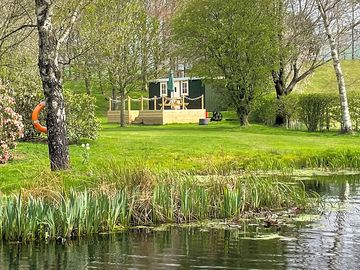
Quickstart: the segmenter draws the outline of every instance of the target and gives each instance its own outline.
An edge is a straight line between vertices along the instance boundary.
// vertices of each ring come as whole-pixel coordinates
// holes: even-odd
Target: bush
[[[329,131],[332,118],[332,114],[335,115],[340,115],[337,113],[333,113],[337,111],[336,102],[337,100],[335,95],[315,93],[313,94],[300,95],[298,104],[299,120],[306,125],[308,131],[313,132],[318,130],[322,131],[325,127]]]
[[[40,101],[44,99],[42,91],[39,86],[39,83],[36,81],[28,79],[24,75],[24,77],[17,80],[12,83],[13,93],[14,91],[14,97],[16,101],[16,106],[15,108],[16,112],[21,113],[23,121],[24,127],[24,135],[23,140],[30,140],[40,136],[41,133],[34,129],[33,124],[31,118],[32,112],[35,107]],[[45,123],[45,117],[41,116],[39,120],[41,123]]]
[[[95,116],[95,98],[89,96],[85,94],[76,94],[69,90],[64,90],[64,96],[66,103],[66,117],[69,142],[75,143],[82,138],[89,139],[96,139],[100,125]],[[28,80],[24,80],[13,84],[16,103],[16,111],[21,113],[25,127],[24,132],[24,140],[31,140],[40,136],[41,133],[34,129],[31,119],[32,112],[36,105],[40,103],[44,98],[42,91],[37,82]],[[40,115],[40,122],[45,124],[45,113]]]
[[[100,124],[95,115],[96,104],[96,98],[90,96],[86,94],[76,94],[68,90],[64,91],[64,96],[67,106],[66,105],[67,127],[68,137],[70,142],[74,143],[78,141],[82,138],[92,139],[96,139],[97,137],[100,126]]]
[[[342,115],[338,95],[325,93],[312,93],[310,94],[293,94],[277,99],[272,95],[266,96],[256,101],[251,112],[251,121],[268,125],[274,125],[276,116],[279,115],[285,119],[287,127],[289,127],[291,122],[293,123],[298,122],[306,126],[309,132],[329,130],[332,127],[339,127],[342,123]],[[353,92],[348,94],[349,109],[354,130],[360,130],[360,93],[355,93]]]
[[[277,111],[276,97],[272,95],[268,95],[254,101],[251,112],[250,116],[250,120],[251,122],[260,123],[268,125],[274,125]]]
[[[0,85],[0,164],[3,164],[12,159],[12,156],[10,150],[16,147],[16,140],[23,136],[23,130],[22,117],[14,111],[15,103],[14,99],[9,95],[9,91],[4,86]]]
[[[360,127],[360,93],[356,93],[352,92],[353,93],[349,93],[348,98],[350,114],[351,116],[353,127],[356,131],[358,131]],[[342,121],[340,117],[340,119],[340,124]]]
[[[251,114],[251,120],[257,123],[262,123],[268,125],[275,125],[275,120],[277,116],[282,116],[286,121],[287,128],[291,120],[297,115],[297,111],[298,95],[285,96],[279,99],[278,99],[273,95],[267,95],[257,100],[253,107]]]
[[[299,101],[299,96],[294,94],[292,95],[284,96],[279,99],[276,100],[277,112],[277,116],[282,116],[284,120],[285,118],[286,127],[288,128],[290,127],[290,123],[291,121],[296,119],[298,112],[297,110]]]

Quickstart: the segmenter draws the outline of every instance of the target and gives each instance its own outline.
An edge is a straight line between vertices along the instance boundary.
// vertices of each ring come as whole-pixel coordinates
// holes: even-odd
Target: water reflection
[[[306,182],[306,188],[327,196],[327,201],[332,203],[333,209],[326,212],[319,221],[309,224],[304,224],[293,227],[283,227],[280,234],[290,238],[285,241],[284,239],[260,240],[243,239],[245,233],[244,229],[234,229],[228,230],[192,228],[172,229],[168,231],[151,231],[144,230],[134,231],[113,235],[103,235],[95,238],[59,245],[54,243],[23,245],[12,244],[0,246],[0,269],[175,269],[327,269],[359,269],[360,257],[360,219],[359,215],[360,195],[360,180],[353,177],[330,179],[319,178],[315,181]]]

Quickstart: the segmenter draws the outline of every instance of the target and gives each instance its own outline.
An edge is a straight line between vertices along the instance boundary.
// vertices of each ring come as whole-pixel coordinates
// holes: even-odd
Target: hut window
[[[185,81],[181,82],[181,87],[182,95],[188,95],[189,93],[188,85],[188,81]]]
[[[167,83],[161,83],[160,88],[160,96],[167,96]]]

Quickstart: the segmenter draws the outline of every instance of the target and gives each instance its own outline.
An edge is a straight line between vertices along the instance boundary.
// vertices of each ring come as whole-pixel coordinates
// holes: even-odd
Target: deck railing
[[[161,104],[161,110],[164,110],[166,106],[167,106],[173,109],[180,106],[182,110],[186,110],[187,108],[185,107],[189,104],[185,101],[194,101],[201,100],[201,109],[204,110],[205,106],[205,104],[204,95],[202,95],[196,98],[191,98],[184,96],[183,96],[179,98],[172,98],[161,96],[163,97],[158,97],[156,96],[152,98],[147,98],[142,96],[139,98],[133,98],[129,96],[125,99],[124,103],[128,102],[127,103],[127,110],[131,112],[132,102],[140,102],[140,111],[144,111],[144,101],[147,101],[151,102],[152,101],[154,106],[153,111],[157,111],[158,100],[159,101],[161,100],[160,106]],[[109,111],[113,111],[113,105],[122,101],[117,99],[112,99],[110,96],[109,101]]]

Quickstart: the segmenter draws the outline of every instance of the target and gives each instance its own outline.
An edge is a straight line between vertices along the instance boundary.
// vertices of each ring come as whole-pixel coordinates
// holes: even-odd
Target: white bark
[[[328,40],[330,46],[332,59],[335,72],[337,79],[339,94],[340,102],[342,113],[342,132],[347,133],[352,131],[352,126],[347,97],[346,87],[344,75],[342,70],[337,47],[336,41],[334,37],[330,28],[330,21],[325,8],[321,0],[316,0],[317,5],[322,18],[324,26]]]

